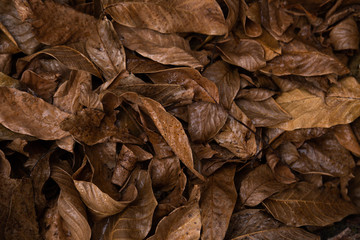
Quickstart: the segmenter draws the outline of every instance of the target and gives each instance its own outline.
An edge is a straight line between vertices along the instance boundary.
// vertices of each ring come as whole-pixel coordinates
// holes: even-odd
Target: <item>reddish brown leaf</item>
[[[359,40],[360,36],[358,28],[356,23],[353,17],[349,17],[337,24],[330,32],[330,41],[332,45],[333,45],[335,50],[345,50],[352,49],[357,50],[359,47]]]

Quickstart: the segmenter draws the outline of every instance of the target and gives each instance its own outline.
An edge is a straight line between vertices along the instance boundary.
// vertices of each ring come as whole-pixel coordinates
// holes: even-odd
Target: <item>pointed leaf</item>
[[[232,213],[237,199],[237,194],[234,182],[235,168],[233,165],[231,165],[222,168],[209,177],[207,182],[203,189],[200,203],[200,207],[202,211],[201,217],[202,221],[202,232],[201,239],[223,239],[226,233],[230,219]]]
[[[225,20],[220,7],[215,0],[194,0],[190,1],[176,0],[166,1],[168,0],[152,1],[139,0],[135,2],[126,0],[104,0],[104,10],[108,13],[119,23],[126,26],[131,27],[149,28],[163,33],[180,32],[195,32],[210,35],[224,35],[227,31]]]
[[[40,139],[49,140],[54,140],[59,139],[68,135],[68,133],[60,129],[60,122],[69,115],[39,98],[33,96],[28,93],[12,88],[0,87],[0,100],[2,108],[0,112],[0,123],[10,130],[18,133],[30,135]]]
[[[304,182],[296,184],[293,188],[288,189],[273,196],[264,201],[263,203],[267,210],[278,220],[288,225],[295,226],[313,225],[316,226],[325,226],[341,220],[348,215],[356,213],[356,209],[353,204],[342,199],[331,191],[330,189],[320,189],[311,184]]]

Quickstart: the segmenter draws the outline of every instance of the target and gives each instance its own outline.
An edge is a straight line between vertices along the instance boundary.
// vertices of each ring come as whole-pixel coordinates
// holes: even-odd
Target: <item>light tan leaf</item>
[[[243,204],[250,206],[255,206],[261,203],[262,201],[275,193],[279,192],[287,188],[287,185],[281,183],[276,180],[274,175],[269,167],[265,164],[258,167],[249,173],[244,179],[241,183],[240,192],[240,198]]]
[[[117,201],[109,196],[109,195],[101,191],[94,183],[83,181],[74,180],[75,187],[80,194],[82,200],[85,204],[91,213],[95,216],[95,220],[97,221],[102,219],[116,214],[123,211],[130,203],[136,199],[137,195],[137,191],[135,187],[131,188],[132,194],[129,194],[131,198],[129,199],[124,199],[120,201]]]
[[[198,199],[192,199],[185,205],[177,208],[173,211],[167,216],[162,219],[157,226],[156,230],[154,235],[147,239],[150,240],[196,240],[200,238],[201,222],[201,218],[199,206]]]
[[[125,71],[126,67],[125,52],[117,34],[114,29],[112,24],[106,17],[103,19],[98,21],[95,32],[87,39],[86,44],[86,50],[89,55],[91,60],[101,69],[104,76],[106,80],[110,80],[116,76],[121,72]]]
[[[360,116],[360,85],[354,77],[348,77],[341,80],[338,85],[335,85],[329,89],[328,94],[324,101],[322,98],[311,94],[304,90],[300,89],[296,89],[292,91],[283,93],[275,100],[279,105],[292,116],[292,120],[272,126],[270,127],[280,128],[289,131],[296,129],[303,128],[325,127],[326,128],[336,125],[350,123]]]
[[[143,56],[163,64],[167,64],[185,66],[189,66],[194,68],[203,67],[204,63],[198,57],[200,52],[196,52],[191,49],[188,41],[181,37],[175,34],[164,34],[149,29],[135,28],[131,28],[117,24],[114,26],[125,47],[137,52]]]
[[[360,36],[358,28],[356,22],[352,16],[350,16],[336,25],[330,32],[330,41],[332,45],[333,45],[335,50],[345,50],[352,49],[356,50],[359,49],[359,40]]]
[[[60,129],[60,122],[65,119],[68,115],[67,113],[63,112],[57,108],[39,98],[33,96],[28,93],[12,88],[0,87],[0,91],[2,111],[0,111],[0,123],[13,132],[30,135],[43,140],[54,140],[59,139],[68,135],[68,133]],[[19,114],[20,110],[22,114]]]
[[[63,64],[67,67],[72,70],[82,70],[90,73],[98,77],[102,77],[101,76],[97,69],[91,61],[84,55],[80,52],[73,48],[66,46],[57,46],[45,49],[20,59],[17,63],[18,70],[24,68],[27,63],[31,61],[36,57],[41,54],[45,54],[54,58]]]
[[[236,103],[247,116],[252,120],[253,124],[257,127],[267,127],[275,125],[280,123],[285,122],[291,119],[291,116],[287,112],[285,108],[283,109],[281,105],[276,102],[272,97],[271,97],[263,101],[253,101],[245,99],[240,99],[236,100]]]
[[[284,223],[291,226],[302,226],[306,225],[321,226],[325,226],[341,220],[348,215],[356,213],[356,209],[353,204],[342,199],[330,189],[320,189],[311,184],[304,182],[300,182],[293,187],[277,194],[265,200],[263,203],[266,208],[275,218]]]
[[[206,78],[210,80],[215,83],[219,91],[220,102],[226,109],[230,109],[233,101],[236,95],[240,88],[240,77],[238,72],[236,69],[232,69],[231,66],[223,61],[218,61],[208,67],[202,74]]]
[[[222,54],[221,56],[223,60],[229,63],[243,68],[249,71],[255,71],[261,68],[265,67],[266,63],[264,56],[265,56],[265,52],[260,43],[252,39],[239,39],[232,36],[226,42],[219,45],[218,47]]]
[[[237,198],[237,193],[234,182],[234,178],[236,167],[231,165],[222,168],[209,177],[201,193],[200,207],[202,212],[201,213],[202,232],[201,239],[207,240],[220,239],[224,238]]]
[[[227,33],[227,27],[220,7],[215,0],[194,0],[190,1],[176,0],[152,0],[148,1],[144,0],[133,1],[125,0],[104,0],[103,3],[105,12],[109,14],[119,23],[126,26],[152,29],[162,33],[185,32],[195,32],[210,35],[222,35]]]
[[[259,71],[269,74],[273,74],[277,76],[289,75],[312,76],[325,75],[330,74],[343,75],[349,73],[349,69],[336,58],[336,57],[328,55],[324,53],[320,52],[314,48],[299,41],[294,40],[289,43],[282,45],[282,55],[279,56],[268,62],[266,66]]]
[[[60,195],[58,199],[58,210],[61,217],[63,221],[63,226],[66,233],[67,230],[73,240],[90,240],[91,236],[91,230],[87,220],[87,216],[85,207],[82,201],[78,192],[75,187],[72,179],[69,173],[64,169],[63,170],[63,165],[55,165],[51,166],[51,178],[59,185],[60,189]]]
[[[197,141],[204,142],[209,140],[215,136],[220,130],[224,125],[227,119],[228,114],[222,106],[218,104],[206,102],[195,102],[188,106],[188,116],[189,114],[188,121],[189,125],[188,126],[188,130],[192,141]]]
[[[262,210],[258,209],[247,209],[236,213],[232,216],[226,239],[238,240],[243,239],[247,239],[262,240],[269,239],[286,240],[290,239],[295,240],[320,240],[320,237],[310,233],[300,228],[285,226],[271,217]]]
[[[152,218],[157,202],[154,196],[152,189],[150,176],[146,171],[137,169],[133,173],[130,180],[130,184],[134,183],[138,192],[137,198],[122,212],[118,214],[102,220],[93,227],[93,238],[96,239],[112,240],[119,239],[144,239],[150,230],[152,222]]]
[[[17,1],[7,0],[1,0],[0,3],[1,6],[0,11],[0,22],[7,30],[11,35],[16,42],[19,47],[23,52],[27,54],[31,54],[36,51],[40,44],[36,39],[31,24],[27,22],[22,20],[22,17],[17,8]]]

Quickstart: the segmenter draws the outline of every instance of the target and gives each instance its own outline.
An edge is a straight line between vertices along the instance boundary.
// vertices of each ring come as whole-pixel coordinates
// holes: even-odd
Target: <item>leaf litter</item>
[[[0,199],[0,236],[6,239],[65,239],[69,240],[162,239],[357,239],[359,233],[360,191],[360,106],[359,43],[360,5],[358,1],[208,0],[148,0],[55,1],[51,0],[0,0]]]

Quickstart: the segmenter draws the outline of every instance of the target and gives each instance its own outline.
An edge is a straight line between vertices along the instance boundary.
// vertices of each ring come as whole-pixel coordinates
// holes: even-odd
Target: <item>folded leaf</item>
[[[360,116],[360,85],[354,77],[348,77],[341,80],[338,85],[335,85],[330,88],[325,101],[320,97],[313,95],[302,89],[296,89],[292,91],[283,93],[275,100],[279,105],[292,116],[292,120],[272,126],[271,127],[284,129],[284,130],[289,131],[301,128],[307,128],[322,127],[327,128],[336,125],[350,123]]]
[[[131,27],[136,27],[152,29],[163,33],[184,32],[195,32],[210,35],[224,35],[227,31],[227,27],[220,7],[215,0],[169,0],[171,1],[163,0],[158,1],[156,0],[147,1],[143,0],[136,1],[122,0],[103,0],[104,10],[114,18],[114,20],[123,25]]]
[[[352,49],[356,50],[359,49],[359,40],[360,36],[358,28],[356,22],[353,17],[349,17],[337,24],[330,32],[330,41],[332,45],[333,45],[335,50],[345,50]]]
[[[284,223],[291,226],[302,226],[306,225],[321,226],[325,226],[341,220],[348,215],[358,212],[353,204],[342,199],[330,189],[320,189],[311,184],[304,182],[300,182],[293,187],[277,194],[267,199],[263,203],[266,208],[275,218]]]
[[[121,213],[102,220],[93,227],[93,238],[96,239],[112,240],[119,239],[144,239],[150,230],[152,221],[153,213],[157,204],[157,202],[154,196],[152,189],[150,176],[146,171],[138,169],[134,171],[131,177],[130,183],[134,183],[138,192],[137,198]]]
[[[131,190],[130,198],[119,201],[117,201],[112,198],[107,194],[103,192],[94,184],[90,182],[74,180],[75,187],[80,194],[82,200],[90,211],[95,217],[95,220],[100,220],[106,217],[111,216],[123,211],[130,203],[136,199],[138,193],[136,188],[132,188]]]

